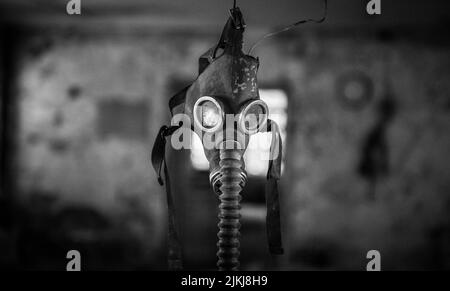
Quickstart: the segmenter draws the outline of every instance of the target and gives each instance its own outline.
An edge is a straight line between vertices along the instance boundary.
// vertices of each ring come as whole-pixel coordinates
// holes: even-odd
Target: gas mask
[[[176,231],[176,223],[168,171],[164,161],[166,137],[181,129],[194,131],[202,141],[206,158],[209,162],[209,176],[212,189],[219,199],[218,260],[217,265],[220,270],[237,270],[239,266],[240,206],[241,197],[240,193],[245,186],[247,179],[243,157],[251,136],[260,132],[272,132],[272,140],[266,188],[266,199],[267,213],[266,220],[269,249],[272,254],[282,254],[279,205],[277,184],[280,177],[281,157],[281,140],[277,124],[269,119],[269,111],[265,102],[260,99],[257,81],[258,59],[244,53],[242,49],[245,25],[240,9],[236,7],[230,10],[231,14],[224,28],[219,42],[199,58],[199,75],[193,83],[170,99],[169,105],[172,116],[184,114],[184,122],[172,122],[172,127],[163,126],[156,139],[152,153],[152,164],[157,172],[160,185],[164,184],[161,171],[164,173],[169,213],[169,269],[181,269],[181,249],[178,235]]]

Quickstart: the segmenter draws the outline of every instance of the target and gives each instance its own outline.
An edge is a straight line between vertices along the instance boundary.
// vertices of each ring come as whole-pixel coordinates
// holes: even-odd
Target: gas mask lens
[[[208,96],[205,96],[198,99],[194,106],[194,121],[197,127],[198,127],[204,131],[209,132],[213,132],[222,127],[223,119],[223,111],[219,103],[213,98]]]
[[[240,114],[239,119],[239,124],[241,131],[247,134],[252,134],[256,133],[265,125],[267,121],[268,109],[266,103],[260,100],[255,100],[250,103],[244,107]]]

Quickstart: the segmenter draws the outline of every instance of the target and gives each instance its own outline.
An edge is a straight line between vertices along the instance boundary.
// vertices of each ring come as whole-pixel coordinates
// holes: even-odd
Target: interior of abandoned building
[[[258,82],[261,97],[277,116],[283,139],[283,168],[280,191],[284,255],[275,257],[268,253],[266,241],[264,188],[268,163],[259,160],[255,151],[247,151],[248,183],[242,195],[241,270],[364,270],[367,262],[366,253],[374,248],[383,254],[383,269],[450,269],[450,164],[447,157],[450,144],[450,45],[448,35],[449,11],[420,0],[384,1],[382,16],[366,15],[364,0],[329,1],[327,20],[321,24],[307,24],[262,42],[251,54],[260,58]],[[161,125],[170,123],[169,98],[196,79],[199,56],[216,43],[228,16],[232,1],[191,0],[175,1],[139,0],[122,1],[116,0],[82,1],[82,15],[67,15],[64,1],[1,0],[0,5],[0,114],[1,120],[0,267],[19,269],[65,269],[67,250],[76,249],[82,253],[84,269],[93,270],[166,270],[167,226],[165,194],[149,162],[151,147]],[[168,158],[186,269],[215,269],[217,232],[217,197],[212,193],[208,178],[208,166],[198,140],[191,149],[169,151]],[[323,2],[314,0],[240,0],[239,4],[247,24],[244,45],[246,49],[262,35],[301,19],[322,17]]]

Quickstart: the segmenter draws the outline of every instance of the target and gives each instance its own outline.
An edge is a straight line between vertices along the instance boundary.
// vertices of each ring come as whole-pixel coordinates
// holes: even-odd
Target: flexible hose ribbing
[[[219,221],[218,225],[219,229],[218,236],[219,240],[217,244],[218,248],[217,256],[218,260],[217,265],[220,271],[233,271],[238,270],[240,263],[239,264],[240,231],[240,202],[241,198],[240,193],[243,186],[244,178],[241,159],[242,157],[241,151],[237,150],[222,149],[220,152],[220,176],[217,181],[219,184],[218,191],[220,201],[219,210]]]

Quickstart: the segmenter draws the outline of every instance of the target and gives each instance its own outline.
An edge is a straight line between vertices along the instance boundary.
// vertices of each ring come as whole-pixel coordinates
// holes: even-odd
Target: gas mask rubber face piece
[[[202,141],[205,153],[210,165],[210,180],[214,186],[220,170],[220,150],[234,150],[236,155],[242,156],[247,148],[250,136],[256,133],[266,124],[268,111],[266,104],[260,100],[256,80],[256,73],[258,66],[258,61],[252,57],[241,54],[231,55],[226,49],[224,54],[210,64],[188,90],[186,95],[185,112],[193,122],[193,129]],[[242,168],[242,174],[245,178],[244,164],[241,158]]]
[[[243,156],[248,145],[250,136],[259,132],[272,131],[273,135],[271,151],[277,151],[276,158],[269,162],[268,182],[266,188],[266,199],[268,208],[267,217],[267,231],[270,249],[272,253],[278,254],[282,253],[280,229],[277,181],[280,175],[281,153],[281,141],[276,124],[268,119],[269,112],[266,103],[260,99],[257,82],[258,59],[243,53],[242,48],[244,26],[242,16],[238,9],[232,9],[232,15],[225,26],[219,43],[199,58],[199,75],[195,82],[173,97],[169,104],[173,115],[184,113],[189,120],[190,127],[201,139],[206,157],[209,163],[209,177],[213,191],[218,195],[220,202],[219,208],[218,259],[217,267],[221,270],[237,270],[239,266],[240,193],[246,183],[247,178]]]

